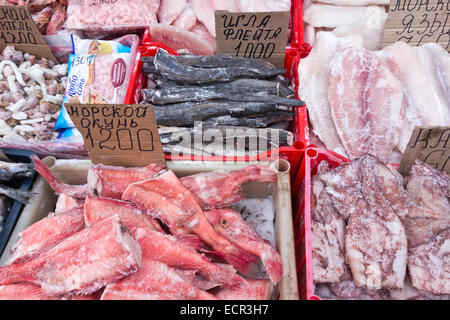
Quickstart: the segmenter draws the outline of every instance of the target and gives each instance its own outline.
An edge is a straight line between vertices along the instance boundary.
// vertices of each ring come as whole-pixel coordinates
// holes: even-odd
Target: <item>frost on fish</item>
[[[214,295],[219,299],[222,300],[270,300],[274,291],[274,285],[270,281],[266,280],[247,280],[247,283],[242,285],[237,288],[224,288]]]
[[[150,259],[144,258],[142,264],[142,268],[134,274],[123,279],[107,285],[100,300],[216,300],[216,298],[207,292],[197,288],[185,280],[172,268],[163,263]]]
[[[70,196],[64,193],[60,194],[56,203],[54,212],[57,214],[71,210],[77,208],[83,207],[84,203],[84,201]]]
[[[55,245],[60,241],[82,230],[85,226],[84,221],[83,211],[80,207],[66,212],[61,213],[57,215],[50,216],[38,221],[27,228],[20,233],[18,242],[15,244],[11,250],[11,255],[8,260],[8,264],[22,263],[28,261],[42,253],[45,250]]]
[[[0,268],[0,284],[8,284],[25,281],[40,285],[47,294],[61,294],[69,292],[74,292],[82,294],[88,294],[96,291],[109,283],[122,278],[134,272],[140,268],[142,261],[142,253],[139,245],[122,225],[118,217],[112,217],[96,224],[90,228],[85,229],[65,239],[36,258],[24,263],[5,266]]]
[[[380,59],[374,54],[368,51],[351,48],[347,48],[340,51],[330,63],[330,68],[329,72],[330,80],[329,100],[334,123],[348,156],[352,159],[368,153],[378,157],[381,161],[385,161],[399,140],[403,121],[402,121],[404,110],[402,102],[403,92],[400,83],[387,68],[383,66]]]

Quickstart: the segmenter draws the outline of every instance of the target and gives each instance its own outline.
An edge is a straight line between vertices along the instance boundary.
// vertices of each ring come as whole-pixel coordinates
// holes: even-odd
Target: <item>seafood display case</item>
[[[275,210],[274,224],[276,248],[280,254],[283,268],[282,276],[274,292],[273,297],[283,300],[298,300],[297,278],[294,249],[294,238],[292,224],[291,192],[290,183],[290,165],[287,161],[280,159],[273,162],[264,162],[269,165],[277,172],[276,183],[250,182],[244,184],[244,192],[248,198],[257,199],[267,198],[272,202]],[[38,177],[32,191],[36,194],[32,202],[26,206],[14,229],[13,233],[0,260],[0,265],[5,265],[10,257],[10,251],[19,238],[19,233],[38,221],[46,217],[49,213],[54,211],[58,197],[50,186],[42,177]],[[86,184],[88,171],[92,164],[89,160],[65,160],[48,157],[43,160],[49,167],[51,171],[65,183],[76,185]],[[167,162],[168,169],[173,171],[179,177],[217,170],[224,172],[242,169],[256,163],[241,162],[219,165],[215,162],[207,162],[197,163],[189,161]]]

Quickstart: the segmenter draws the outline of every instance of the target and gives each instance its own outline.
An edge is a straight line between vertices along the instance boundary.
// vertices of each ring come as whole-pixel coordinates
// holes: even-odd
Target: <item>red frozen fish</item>
[[[39,255],[45,250],[55,245],[62,240],[84,229],[84,217],[82,208],[78,208],[67,212],[47,217],[35,223],[20,233],[18,241],[11,250],[11,255],[8,262],[11,264],[16,263],[22,263],[31,259]]]
[[[66,212],[73,209],[83,207],[84,203],[83,201],[72,197],[64,193],[59,195],[55,208],[55,214],[60,214],[58,213]]]
[[[194,270],[212,282],[230,287],[231,286],[236,286],[246,281],[235,273],[229,270],[222,268],[211,262],[201,254],[187,248],[181,244],[177,243],[177,239],[175,237],[156,232],[147,228],[142,228],[135,231],[133,235],[140,245],[142,249],[143,258],[150,258],[161,262],[173,267],[186,270]]]
[[[163,173],[154,179],[131,184],[123,194],[122,199],[132,201],[139,207],[155,217],[163,221],[175,235],[184,235],[188,232],[195,233],[207,243],[216,251],[222,254],[224,259],[235,267],[239,271],[246,272],[250,262],[255,261],[254,257],[247,252],[216,232],[207,220],[202,210],[191,193],[180,181],[172,171],[168,171]]]
[[[118,214],[122,222],[128,229],[132,231],[137,228],[148,228],[162,232],[162,230],[157,221],[156,221],[150,216],[144,213],[132,203],[108,198],[100,198],[88,196],[85,203],[84,210],[84,217],[86,226],[90,226],[98,222]]]
[[[274,287],[272,283],[268,280],[248,280],[247,284],[243,284],[241,287],[233,288],[224,288],[219,291],[216,295],[217,298],[221,300],[269,300],[272,295]]]
[[[260,258],[266,268],[269,277],[274,284],[278,283],[282,276],[282,264],[280,255],[273,247],[262,239],[244,220],[239,213],[230,208],[226,208],[224,209],[214,209],[209,211],[205,211],[205,215],[208,220],[213,226],[217,232],[244,249],[252,253]]]
[[[214,296],[197,288],[190,283],[184,280],[174,269],[169,267],[165,264],[148,258],[144,258],[142,264],[142,268],[136,273],[119,281],[110,284],[106,287],[101,299],[104,300],[217,300]]]
[[[136,271],[141,267],[142,255],[140,246],[130,235],[117,216],[104,220],[65,239],[36,258],[25,263],[6,266],[0,268],[0,285],[21,282],[30,282],[41,286],[47,294],[59,294],[70,293],[89,294],[96,291],[110,283],[126,276]]]
[[[25,283],[19,283],[17,284],[12,284],[8,285],[0,286],[0,300],[60,300],[60,298],[56,296],[46,295],[39,286],[33,284]]]
[[[184,186],[191,190],[203,208],[206,209],[217,207],[224,207],[241,200],[245,198],[242,188],[243,184],[250,181],[263,182],[275,182],[277,176],[275,171],[270,166],[265,166],[255,165],[239,170],[227,173],[213,172],[201,173],[194,175],[184,177],[180,179]]]

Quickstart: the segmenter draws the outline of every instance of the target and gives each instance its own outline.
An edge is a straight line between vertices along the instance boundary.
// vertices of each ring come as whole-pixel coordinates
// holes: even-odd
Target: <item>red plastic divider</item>
[[[320,300],[320,298],[314,295],[313,277],[312,270],[312,260],[311,237],[310,231],[311,229],[311,179],[317,172],[318,165],[323,161],[327,161],[331,170],[350,160],[343,157],[335,153],[313,147],[308,147],[305,151],[298,173],[293,184],[293,190],[298,190],[293,194],[294,226],[294,233],[298,283],[300,300]]]

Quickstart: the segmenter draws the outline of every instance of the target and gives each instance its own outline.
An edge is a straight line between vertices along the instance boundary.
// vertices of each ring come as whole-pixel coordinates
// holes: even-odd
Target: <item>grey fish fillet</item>
[[[281,74],[281,71],[277,69],[271,70],[251,70],[245,67],[237,67],[235,66],[223,68],[215,68],[207,69],[192,67],[176,62],[168,52],[162,49],[159,49],[156,55],[154,65],[159,72],[168,79],[185,83],[198,84],[208,84],[212,82],[228,82],[232,80],[245,77],[246,78],[270,78]]]
[[[221,101],[194,102],[189,102],[159,106],[154,106],[153,110],[157,124],[165,126],[178,126],[182,127],[189,126],[193,126],[195,121],[201,121],[215,117],[229,115],[234,117],[255,115],[277,110],[281,110],[276,104],[270,103],[248,102],[239,102]]]
[[[199,102],[203,101],[223,99],[231,101],[252,102],[260,102],[271,103],[289,106],[304,106],[303,102],[299,100],[286,98],[271,94],[276,92],[261,91],[258,89],[254,89],[251,91],[245,88],[237,86],[230,86],[226,84],[217,84],[219,85],[203,86],[204,87],[183,86],[152,90],[144,89],[144,100],[155,105],[161,105],[185,102]]]
[[[33,168],[31,164],[20,163],[16,163],[0,161],[0,181],[10,181],[19,178],[28,177],[32,176],[33,172]]]
[[[183,55],[173,56],[173,59],[177,62],[192,67],[212,69],[213,68],[241,67],[249,68],[249,70],[257,72],[261,70],[279,70],[280,74],[284,74],[285,70],[281,69],[277,69],[274,65],[269,62],[262,60],[238,57],[229,55],[221,55],[217,54],[215,55],[204,56],[190,55]],[[141,60],[149,64],[154,63],[155,60],[154,57],[145,57],[141,59]]]
[[[279,96],[286,97],[291,97],[295,96],[295,92],[288,87],[280,81],[261,80],[257,79],[247,79],[238,79],[228,83],[228,85],[241,87],[248,88],[254,88],[258,89],[262,91],[270,91]]]
[[[11,188],[3,185],[0,185],[0,194],[2,194],[8,197],[24,204],[28,204],[31,199],[31,198],[35,196],[35,193],[18,189]]]

